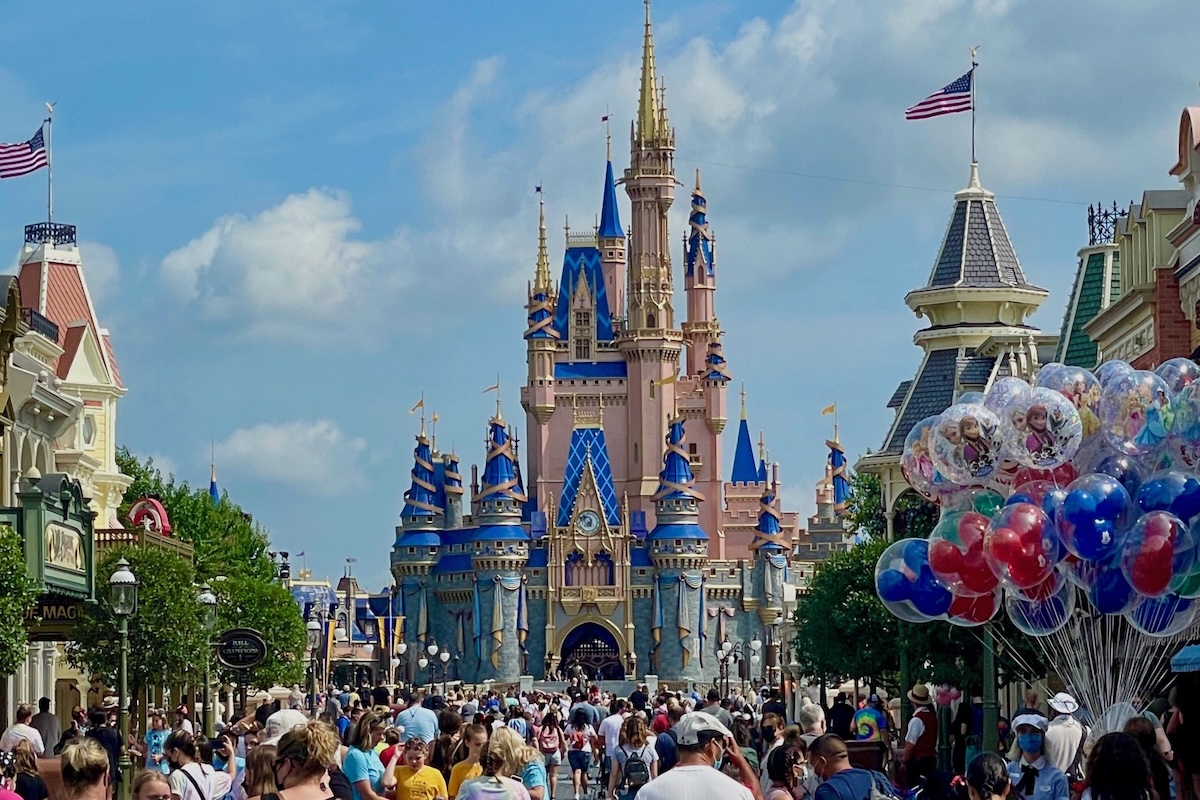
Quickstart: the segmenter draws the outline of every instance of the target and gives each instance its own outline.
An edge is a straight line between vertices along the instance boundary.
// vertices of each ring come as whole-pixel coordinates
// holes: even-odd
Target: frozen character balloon
[[[1008,408],[1002,433],[1006,456],[1022,466],[1046,470],[1055,468],[1069,461],[1078,451],[1082,438],[1082,426],[1079,413],[1072,402],[1060,392],[1044,387],[1037,387],[1012,399]]]
[[[967,403],[953,405],[942,414],[932,440],[932,455],[935,468],[952,482],[966,486],[981,484],[994,474],[999,462],[1002,443],[999,432],[999,417],[982,405]]]
[[[1101,397],[1100,416],[1103,433],[1112,445],[1125,454],[1131,456],[1146,456],[1157,451],[1170,433],[1172,422],[1171,391],[1162,378],[1150,371],[1134,371],[1105,384]]]
[[[933,463],[931,451],[931,440],[933,432],[939,420],[939,416],[931,416],[917,423],[907,435],[901,461],[901,467],[905,478],[916,491],[928,500],[937,502],[938,494],[937,488],[939,484],[950,484],[936,470]]]
[[[1175,398],[1172,404],[1173,417],[1168,444],[1168,450],[1173,460],[1190,470],[1194,471],[1200,468],[1200,382],[1195,382],[1184,388]]]

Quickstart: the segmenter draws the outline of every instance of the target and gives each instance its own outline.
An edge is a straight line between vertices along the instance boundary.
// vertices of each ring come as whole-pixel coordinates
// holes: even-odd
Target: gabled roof
[[[578,496],[588,482],[592,482],[608,525],[615,526],[620,524],[619,507],[604,432],[601,427],[577,425],[572,434],[564,476],[564,481],[556,519],[556,525],[564,526],[570,523]]]
[[[1092,370],[1098,364],[1098,346],[1086,333],[1085,328],[1106,306],[1106,298],[1111,302],[1116,296],[1107,290],[1112,281],[1111,273],[1118,270],[1119,256],[1114,247],[1110,259],[1102,249],[1089,252],[1080,261],[1067,305],[1054,356],[1055,361]]]
[[[909,391],[913,382],[912,380],[907,380],[900,383],[886,406],[888,408],[899,408],[902,404]]]
[[[565,337],[569,328],[570,315],[575,294],[583,287],[592,294],[595,304],[596,340],[608,342],[614,339],[612,319],[607,297],[600,252],[595,246],[568,247],[565,253],[559,291],[552,326],[560,337]]]

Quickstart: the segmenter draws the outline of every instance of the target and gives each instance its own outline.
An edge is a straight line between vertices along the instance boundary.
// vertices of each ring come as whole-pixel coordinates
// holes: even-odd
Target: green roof
[[[1119,271],[1115,252],[1113,259],[1113,268],[1109,276],[1105,275],[1105,252],[1095,252],[1088,255],[1077,273],[1055,352],[1055,360],[1070,365],[1092,369],[1097,365],[1098,351],[1097,344],[1089,338],[1084,329],[1104,308],[1105,279],[1109,280],[1110,298],[1115,299],[1119,283]]]

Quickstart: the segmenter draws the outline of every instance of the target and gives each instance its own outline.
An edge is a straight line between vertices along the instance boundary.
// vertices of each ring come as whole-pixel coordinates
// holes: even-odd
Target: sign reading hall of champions
[[[219,662],[230,669],[239,670],[249,670],[261,664],[266,658],[266,644],[260,633],[250,628],[234,628],[223,633],[217,644],[216,656]]]

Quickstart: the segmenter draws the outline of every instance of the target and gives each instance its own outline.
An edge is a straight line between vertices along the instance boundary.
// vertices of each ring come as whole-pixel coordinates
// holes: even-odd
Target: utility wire
[[[945,194],[954,194],[960,190],[854,178],[826,175],[774,168],[736,164],[700,159],[689,158],[680,154],[677,159],[703,165],[721,167],[750,172],[781,175],[806,179],[868,186]],[[997,194],[996,197],[1008,200],[1050,203],[1083,207],[1088,204],[1083,202],[1052,198],[1002,194]]]

